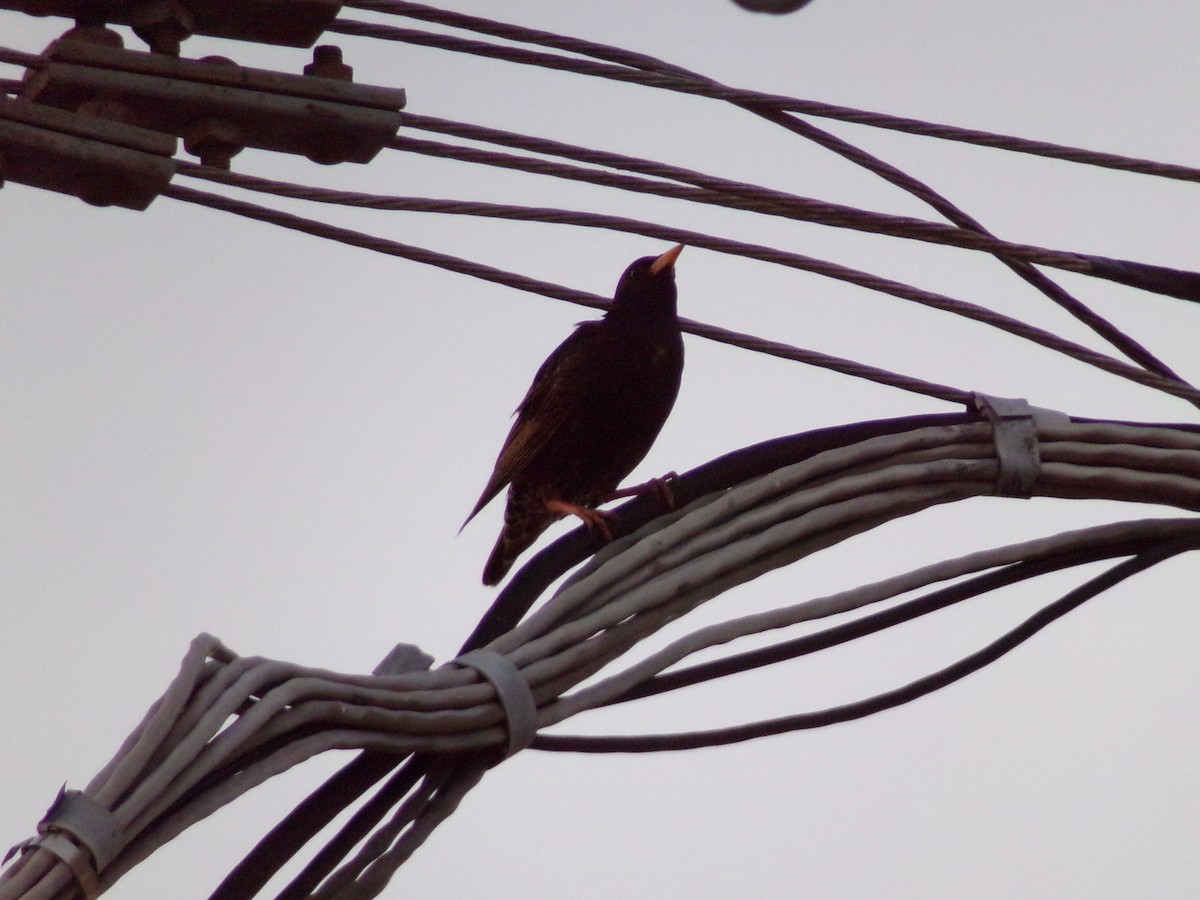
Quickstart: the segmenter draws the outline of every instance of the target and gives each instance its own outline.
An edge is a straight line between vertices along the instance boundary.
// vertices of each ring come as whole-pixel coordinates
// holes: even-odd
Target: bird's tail
[[[530,547],[558,516],[543,507],[540,502],[535,505],[520,504],[516,509],[511,499],[506,510],[504,526],[484,568],[482,580],[484,585],[493,586],[501,581],[521,554]]]

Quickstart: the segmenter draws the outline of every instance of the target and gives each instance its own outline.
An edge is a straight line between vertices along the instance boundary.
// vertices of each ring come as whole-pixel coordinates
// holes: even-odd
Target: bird
[[[618,485],[648,453],[671,412],[681,384],[684,350],[678,315],[674,265],[684,246],[680,244],[657,256],[642,257],[629,265],[619,280],[613,300],[602,318],[583,322],[544,360],[516,411],[516,419],[502,447],[489,480],[463,527],[508,485],[503,528],[484,568],[482,582],[490,587],[500,582],[516,560],[553,522],[569,514],[579,516],[595,533],[610,538],[606,519],[613,514],[596,510],[597,505],[619,496],[647,492],[650,487],[670,501],[670,492],[659,479],[619,492]]]

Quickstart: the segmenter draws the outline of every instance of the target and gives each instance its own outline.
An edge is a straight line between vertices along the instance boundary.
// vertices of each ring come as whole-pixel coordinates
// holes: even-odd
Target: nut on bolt
[[[341,48],[335,45],[322,45],[314,48],[313,62],[305,66],[303,70],[305,75],[336,79],[349,82],[353,80],[353,68],[343,62],[343,56]]]
[[[189,124],[185,130],[183,136],[185,150],[198,157],[203,165],[229,170],[232,157],[244,149],[245,143],[240,129],[228,120],[217,118],[204,118]]]
[[[131,24],[134,31],[155,52],[173,56],[179,56],[181,42],[194,33],[195,22],[191,12],[177,0],[149,0],[136,6],[131,13]]]

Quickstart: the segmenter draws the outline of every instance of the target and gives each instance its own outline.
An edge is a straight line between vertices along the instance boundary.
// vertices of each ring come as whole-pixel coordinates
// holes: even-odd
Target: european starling
[[[611,498],[621,480],[646,456],[671,411],[681,382],[684,350],[676,309],[674,262],[684,247],[680,244],[657,257],[639,258],[626,269],[618,284],[612,305],[601,319],[583,322],[543,363],[516,412],[517,419],[509,433],[487,484],[464,526],[508,484],[509,488],[503,529],[483,571],[483,584],[497,585],[518,557],[551,523],[567,514],[579,515],[590,527],[608,531],[596,506]]]

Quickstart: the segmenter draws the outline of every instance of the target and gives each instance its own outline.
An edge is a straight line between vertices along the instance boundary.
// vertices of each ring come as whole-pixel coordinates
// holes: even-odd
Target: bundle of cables
[[[786,437],[730,454],[680,477],[672,486],[682,508],[657,516],[654,498],[639,498],[620,508],[621,535],[598,552],[594,537],[581,528],[548,547],[515,576],[456,659],[429,671],[430,659],[413,648],[392,657],[380,675],[346,675],[234,653],[208,634],[196,638],[177,678],[112,760],[83,791],[64,794],[0,884],[0,898],[52,898],[99,892],[174,836],[265,780],[321,752],[351,748],[366,751],[295,811],[226,880],[214,897],[250,897],[303,841],[374,782],[396,771],[281,896],[365,897],[378,895],[392,875],[490,768],[520,749],[596,752],[670,751],[732,742],[864,716],[919,697],[992,661],[1080,603],[1155,563],[1200,546],[1200,518],[1146,518],[1092,527],[949,559],[879,581],[699,628],[624,668],[621,659],[649,636],[733,587],[893,520],[953,501],[998,494],[1105,499],[1200,511],[1200,432],[1188,426],[1085,421],[1032,410],[1009,420],[970,414],[889,420]],[[1039,574],[1106,559],[1121,560],[968,658],[893,691],[832,709],[686,734],[583,737],[541,732],[584,711],[693,685],[830,647]],[[701,651],[825,617],[861,611],[846,623],[693,666],[680,666]],[[526,615],[549,584],[590,556],[546,601]],[[1012,422],[1030,439],[1013,451]],[[1031,467],[1018,485],[1009,476],[1020,466]]]

